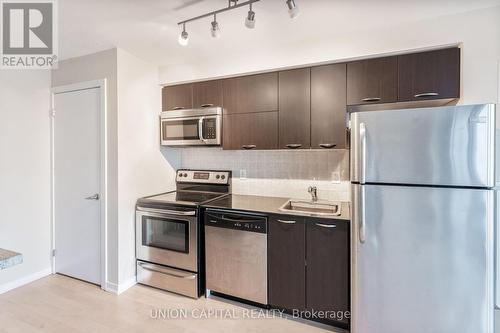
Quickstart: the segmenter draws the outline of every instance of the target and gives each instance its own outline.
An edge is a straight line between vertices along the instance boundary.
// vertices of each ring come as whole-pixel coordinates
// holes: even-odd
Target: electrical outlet
[[[240,169],[240,179],[243,180],[247,179],[247,173],[246,169]]]
[[[332,183],[337,183],[337,184],[341,183],[340,174],[340,172],[338,171],[333,171],[331,174],[331,179]]]

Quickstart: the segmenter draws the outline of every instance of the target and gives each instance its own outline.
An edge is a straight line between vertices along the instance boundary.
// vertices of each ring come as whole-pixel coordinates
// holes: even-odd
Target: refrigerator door
[[[400,110],[360,112],[351,114],[351,176],[353,182],[368,183],[439,185],[473,187],[494,187],[495,104],[483,105],[458,106]]]
[[[366,185],[353,185],[354,218],[352,232],[352,333],[493,333],[494,292],[493,287],[493,214],[494,194],[492,190]]]

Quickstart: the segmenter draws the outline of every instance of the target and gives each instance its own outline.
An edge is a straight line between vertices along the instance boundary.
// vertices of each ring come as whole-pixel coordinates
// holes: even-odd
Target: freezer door
[[[354,218],[352,232],[352,333],[493,333],[494,292],[493,287],[493,191],[487,190],[369,185],[353,185]]]
[[[495,105],[457,106],[434,108],[361,112],[351,114],[351,176],[353,182],[369,183],[440,185],[480,187],[494,187]]]

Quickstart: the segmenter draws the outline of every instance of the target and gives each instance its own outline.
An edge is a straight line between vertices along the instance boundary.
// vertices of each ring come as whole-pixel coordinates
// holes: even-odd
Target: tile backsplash
[[[308,186],[317,186],[319,199],[349,201],[350,196],[349,175],[349,150],[315,150],[293,151],[280,150],[276,151],[225,151],[220,148],[182,148],[181,153],[181,162],[182,168],[197,169],[227,170],[233,171],[233,194],[260,195],[300,198],[306,199],[311,197],[307,192]]]

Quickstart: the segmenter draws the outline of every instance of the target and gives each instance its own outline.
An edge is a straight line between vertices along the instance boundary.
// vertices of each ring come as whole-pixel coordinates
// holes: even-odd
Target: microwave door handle
[[[203,125],[205,118],[206,117],[201,117],[199,118],[198,131],[199,139],[204,142],[206,141],[203,136]]]

